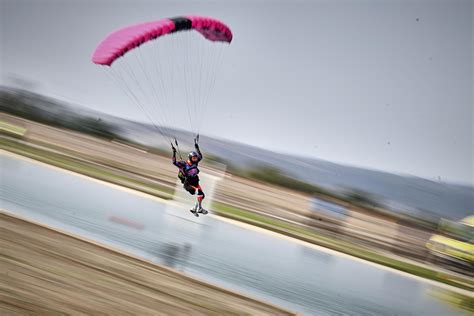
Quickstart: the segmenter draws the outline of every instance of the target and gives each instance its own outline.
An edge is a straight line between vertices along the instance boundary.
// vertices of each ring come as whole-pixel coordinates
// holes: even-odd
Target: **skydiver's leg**
[[[195,195],[196,191],[196,189],[192,186],[190,186],[186,189],[191,195]]]
[[[191,195],[195,195],[197,189],[196,187],[192,185],[192,181],[189,181],[189,179],[186,179],[184,184],[183,186]],[[196,205],[189,211],[192,213],[197,217],[199,216],[198,211],[198,203],[194,204]]]
[[[200,186],[199,184],[198,188],[197,199],[199,207],[199,209],[202,209],[202,202],[205,197],[205,195]]]
[[[203,192],[201,187],[199,184],[199,178],[197,177],[192,177],[194,178],[189,178],[187,181],[188,185],[192,188],[190,189],[193,190],[193,193],[189,192],[194,195],[197,191],[197,210],[201,211],[203,210],[202,206],[202,202],[205,196],[204,192]]]

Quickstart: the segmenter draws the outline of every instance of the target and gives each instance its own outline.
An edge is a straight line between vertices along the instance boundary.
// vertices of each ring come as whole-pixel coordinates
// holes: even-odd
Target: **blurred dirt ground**
[[[42,226],[0,212],[0,315],[62,315],[66,314],[81,315],[281,315],[295,315],[290,312],[271,305],[197,280],[168,268],[135,258],[109,248]]]

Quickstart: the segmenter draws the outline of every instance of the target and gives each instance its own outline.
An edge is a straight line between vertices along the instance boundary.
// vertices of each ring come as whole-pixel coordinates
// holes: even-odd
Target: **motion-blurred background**
[[[4,1],[1,5],[1,50],[0,125],[2,153],[1,208],[6,212],[77,234],[210,282],[303,314],[442,315],[472,313],[474,219],[472,93],[473,2],[469,1],[360,2],[342,1],[229,3],[201,2],[192,3],[99,2],[93,7],[82,2]],[[194,108],[201,121],[187,125],[186,107],[179,102],[167,108],[168,114],[178,112],[177,119],[164,120],[162,113],[150,111],[160,103],[142,100],[145,110],[128,99],[89,59],[94,46],[109,32],[121,26],[199,10],[220,18],[230,25],[235,36],[216,72],[216,82],[205,109]],[[188,212],[193,200],[186,199],[171,161],[170,141],[178,140],[183,157],[192,149],[197,131],[204,156],[200,173],[207,198],[204,205],[213,215],[195,218]],[[13,279],[3,278],[3,284],[16,284]],[[140,77],[138,87],[146,85],[146,77]]]

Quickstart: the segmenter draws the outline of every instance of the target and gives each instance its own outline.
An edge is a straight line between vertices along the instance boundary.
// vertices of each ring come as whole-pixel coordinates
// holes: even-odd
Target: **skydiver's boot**
[[[198,203],[196,203],[194,207],[191,209],[190,210],[191,214],[192,213],[197,217],[199,217],[198,210]]]
[[[205,196],[200,195],[198,197],[197,195],[198,205],[197,203],[198,207],[198,213],[200,213],[204,215],[208,213],[208,211],[202,208],[202,201],[204,197]]]

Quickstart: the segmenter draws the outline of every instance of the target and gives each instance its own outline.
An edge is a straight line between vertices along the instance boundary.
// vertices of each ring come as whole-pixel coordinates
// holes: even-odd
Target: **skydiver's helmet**
[[[192,153],[191,151],[188,155],[188,160],[193,163],[196,163],[198,160],[198,155],[197,153],[193,151]]]

